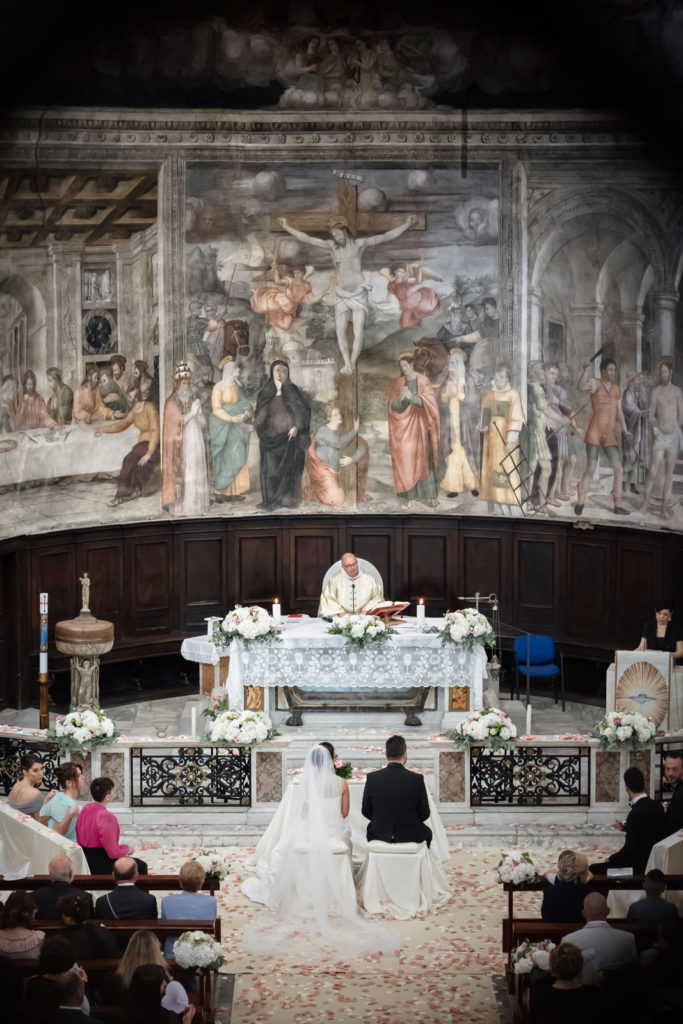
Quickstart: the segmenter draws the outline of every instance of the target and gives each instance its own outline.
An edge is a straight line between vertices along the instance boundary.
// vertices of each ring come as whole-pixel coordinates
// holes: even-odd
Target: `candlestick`
[[[273,602],[272,613],[275,622],[279,624],[281,620],[281,606],[278,598],[276,597]]]
[[[197,735],[196,726],[196,708],[192,706],[191,713],[191,734],[193,738]]]
[[[213,638],[214,622],[218,621],[218,617],[214,616],[209,616],[204,618],[207,623],[207,638],[211,641]]]
[[[526,734],[529,735],[531,734],[531,730],[532,710],[531,704],[528,704],[526,710]]]
[[[420,598],[416,607],[416,616],[418,625],[423,625],[425,620],[425,608],[424,599]]]
[[[39,602],[40,624],[39,663],[39,690],[40,698],[39,725],[41,729],[49,727],[48,694],[48,667],[47,662],[48,640],[48,593],[40,593]]]

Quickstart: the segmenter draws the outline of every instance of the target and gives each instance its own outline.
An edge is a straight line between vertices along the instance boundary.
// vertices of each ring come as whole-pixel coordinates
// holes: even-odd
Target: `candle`
[[[39,605],[40,619],[39,669],[40,674],[47,674],[48,669],[47,667],[48,623],[47,619],[48,615],[48,593],[40,593]]]
[[[196,708],[192,706],[191,713],[191,736],[194,737],[197,735],[196,726]]]
[[[207,637],[210,641],[212,639],[213,629],[214,616],[209,616],[204,619],[207,623]]]
[[[272,613],[274,619],[277,624],[281,621],[281,606],[278,598],[276,597],[273,602]]]
[[[424,599],[420,598],[416,607],[416,614],[418,625],[424,624],[425,618],[425,608]]]
[[[529,735],[531,734],[531,729],[532,709],[531,704],[528,704],[526,710],[526,734]]]

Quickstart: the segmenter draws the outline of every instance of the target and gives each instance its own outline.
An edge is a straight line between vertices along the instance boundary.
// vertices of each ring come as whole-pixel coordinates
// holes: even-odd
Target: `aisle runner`
[[[449,884],[455,894],[444,908],[423,920],[391,923],[402,933],[402,945],[397,954],[378,954],[349,961],[298,955],[295,945],[284,955],[264,958],[258,964],[242,947],[241,936],[244,925],[267,911],[248,901],[239,888],[247,873],[243,864],[251,851],[243,846],[221,849],[232,868],[218,896],[226,961],[223,970],[237,974],[231,1024],[337,1024],[342,1021],[357,1024],[451,1024],[500,1024],[491,975],[504,974],[504,957],[501,951],[501,921],[507,910],[507,899],[497,880],[496,866],[502,850],[498,847],[470,848],[452,852],[447,870]],[[197,847],[180,847],[165,851],[149,846],[144,850],[151,869],[172,872],[201,850]],[[532,915],[540,913],[541,894],[530,892],[515,897],[516,912]],[[546,871],[554,868],[563,845],[529,850]],[[603,859],[613,848],[578,843],[575,847],[592,861]]]

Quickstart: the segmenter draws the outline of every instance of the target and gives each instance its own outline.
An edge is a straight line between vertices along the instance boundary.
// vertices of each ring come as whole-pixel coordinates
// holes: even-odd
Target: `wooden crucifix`
[[[337,213],[324,212],[296,214],[291,222],[284,216],[270,219],[270,231],[285,231],[304,244],[327,250],[335,267],[335,325],[337,341],[342,359],[339,381],[339,407],[343,417],[342,430],[349,430],[358,416],[358,393],[357,362],[363,347],[364,328],[368,305],[368,286],[362,275],[362,254],[366,248],[394,240],[411,228],[425,230],[424,215],[404,215],[359,210],[357,185],[345,183],[340,188]],[[347,498],[354,503],[358,500],[355,463],[340,472],[340,483]],[[312,231],[325,231],[329,236],[325,239],[308,233]]]

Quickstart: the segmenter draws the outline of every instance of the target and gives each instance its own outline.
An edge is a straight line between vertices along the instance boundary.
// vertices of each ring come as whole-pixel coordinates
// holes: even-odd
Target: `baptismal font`
[[[87,571],[79,580],[82,586],[82,601],[80,613],[75,619],[59,621],[55,627],[55,644],[60,652],[71,655],[71,687],[70,710],[78,708],[99,708],[99,656],[110,651],[114,641],[114,626],[111,622],[97,619],[92,613],[89,606],[90,581]]]

